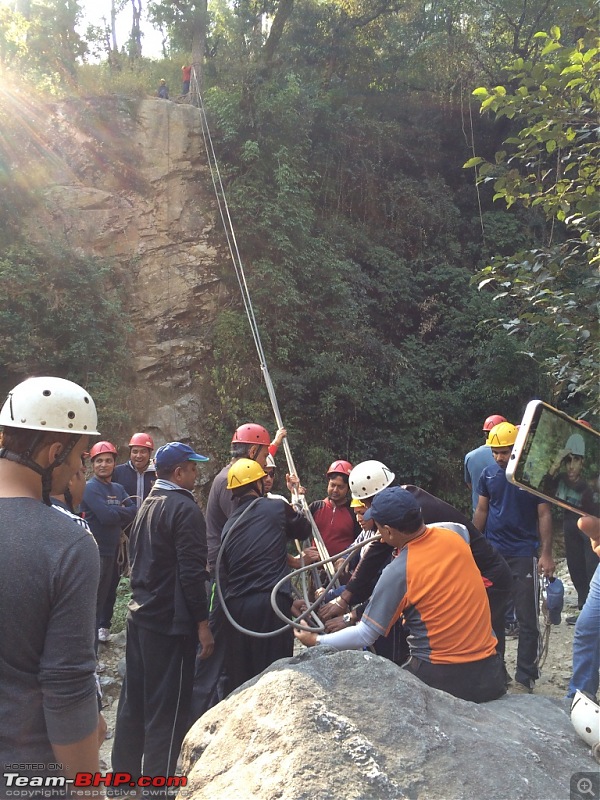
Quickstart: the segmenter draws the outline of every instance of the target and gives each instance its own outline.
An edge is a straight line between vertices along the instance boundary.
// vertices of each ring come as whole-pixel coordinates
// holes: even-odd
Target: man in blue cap
[[[498,698],[506,692],[501,659],[495,652],[496,640],[492,632],[490,612],[483,582],[468,545],[456,532],[424,524],[419,505],[411,493],[400,487],[388,487],[375,495],[363,519],[373,519],[384,542],[397,549],[397,555],[383,571],[358,625],[329,634],[318,635],[309,631],[296,631],[297,638],[307,646],[325,644],[340,649],[359,649],[372,644],[379,637],[387,634],[402,614],[410,630],[408,639],[410,658],[405,667],[422,681],[462,699],[483,702]]]
[[[156,452],[155,461],[157,480],[137,513],[130,535],[131,579],[132,596],[127,623],[126,674],[119,701],[112,757],[113,772],[130,772],[133,781],[141,775],[164,776],[174,775],[181,745],[187,729],[188,709],[191,697],[196,648],[199,641],[202,649],[201,658],[208,658],[213,652],[213,639],[208,623],[208,607],[205,587],[207,551],[205,519],[192,494],[197,476],[197,463],[209,460],[181,442],[169,442]],[[160,796],[164,789],[145,790],[145,797]]]

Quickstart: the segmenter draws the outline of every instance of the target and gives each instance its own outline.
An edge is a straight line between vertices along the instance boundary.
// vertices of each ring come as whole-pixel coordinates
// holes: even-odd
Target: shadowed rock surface
[[[206,358],[212,344],[212,330],[217,312],[226,303],[227,293],[217,275],[220,258],[216,250],[221,228],[215,234],[215,203],[202,135],[199,110],[190,105],[170,103],[154,98],[135,100],[114,95],[105,97],[72,98],[49,108],[43,122],[47,146],[34,157],[27,150],[18,166],[39,200],[22,223],[33,241],[53,241],[84,255],[104,258],[117,266],[132,330],[128,343],[132,358],[128,381],[144,390],[135,392],[129,409],[134,427],[141,425],[155,436],[156,443],[192,436],[210,401],[206,395]]]
[[[560,800],[578,796],[569,793],[572,773],[599,771],[586,746],[576,735],[569,720],[568,703],[534,695],[512,695],[484,705],[471,704],[429,687],[383,658],[359,651],[334,652],[328,648],[316,648],[291,659],[282,660],[202,717],[187,736],[182,753],[182,773],[188,776],[188,785],[178,796],[182,799],[328,800],[333,797],[354,800],[438,800],[485,798],[489,800]]]

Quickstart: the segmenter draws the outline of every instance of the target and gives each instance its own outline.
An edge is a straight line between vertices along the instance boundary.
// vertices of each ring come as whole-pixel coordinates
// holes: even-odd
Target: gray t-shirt
[[[99,559],[97,546],[91,534],[59,511],[31,498],[0,498],[0,760],[2,764],[35,764],[30,770],[0,770],[0,797],[6,796],[3,772],[17,771],[21,774],[58,775],[61,770],[40,766],[56,763],[50,742],[61,745],[77,742],[91,734],[98,723],[94,646],[96,597],[99,573]]]
[[[210,576],[214,577],[214,568],[220,547],[222,530],[227,520],[234,510],[232,491],[226,488],[227,476],[230,467],[230,463],[222,469],[214,479],[209,494],[205,516],[207,532],[208,556],[207,563]]]

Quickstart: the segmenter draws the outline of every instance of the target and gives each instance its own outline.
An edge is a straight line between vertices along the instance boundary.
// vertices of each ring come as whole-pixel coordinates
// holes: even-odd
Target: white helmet
[[[75,383],[65,379],[54,377],[33,377],[17,385],[9,394],[0,412],[0,425],[35,430],[97,435],[97,413],[93,399],[84,389]]]
[[[276,469],[276,464],[274,459],[272,455],[268,454],[266,460],[266,468]]]
[[[600,742],[600,707],[581,692],[577,691],[571,705],[571,720],[577,734],[592,748],[596,748]]]
[[[349,485],[353,497],[359,499],[370,498],[391,484],[395,477],[394,473],[380,461],[372,460],[359,463],[351,471],[349,477]]]
[[[573,433],[568,439],[566,443],[565,448],[567,450],[573,455],[581,457],[585,457],[585,443],[584,439],[582,435],[578,433]]]

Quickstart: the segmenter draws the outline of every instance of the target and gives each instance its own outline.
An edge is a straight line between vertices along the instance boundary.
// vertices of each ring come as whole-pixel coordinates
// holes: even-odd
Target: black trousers
[[[109,593],[116,561],[116,554],[115,557],[100,556],[100,573],[96,604],[95,650],[97,655],[99,646],[98,633],[98,629],[103,626],[100,624],[103,610],[106,599]]]
[[[598,563],[598,558],[591,546],[590,539],[576,527],[577,515],[566,515],[570,512],[565,512],[564,529],[565,552],[568,570],[578,596],[578,607],[582,609],[587,597],[590,583]]]
[[[258,638],[241,633],[227,622],[228,627],[225,666],[228,678],[228,690],[232,691],[260,673],[278,659],[293,656],[293,630],[288,626],[286,630],[277,636],[266,638]],[[263,592],[227,600],[228,608],[234,620],[244,628],[259,632],[267,632],[282,628],[285,624],[273,611],[270,600],[271,592]],[[278,607],[290,618],[291,616],[291,597],[278,593]]]
[[[504,660],[506,639],[505,632],[505,618],[507,605],[509,604],[511,596],[510,590],[498,589],[494,585],[486,589],[490,608],[492,629],[497,638],[497,652]]]
[[[174,776],[181,745],[187,732],[197,636],[168,636],[145,629],[127,620],[126,674],[119,699],[112,755],[112,772],[129,772],[136,780],[140,775],[163,776]],[[167,789],[145,790],[145,797],[167,797]]]
[[[117,590],[120,579],[120,568],[117,559],[115,559],[112,574],[111,581],[99,619],[97,621],[97,628],[103,628],[110,629],[113,615],[114,607],[116,600]]]
[[[190,727],[198,718],[215,705],[227,695],[227,678],[225,672],[225,660],[227,632],[229,627],[219,601],[213,581],[207,589],[207,596],[211,598],[211,608],[209,618],[209,623],[214,640],[214,648],[212,656],[205,660],[196,659],[192,697],[190,709]]]
[[[538,613],[538,584],[537,561],[536,557],[505,557],[513,576],[513,585],[512,598],[519,627],[515,680],[527,686],[532,687],[535,680],[539,678],[538,660],[539,640]]]
[[[409,631],[403,623],[402,617],[392,627],[389,634],[384,637],[379,637],[373,645],[376,654],[388,659],[400,666],[404,665],[409,657],[410,653],[407,638]]]
[[[490,701],[498,698],[506,693],[504,672],[501,658],[497,653],[487,658],[479,661],[453,664],[435,664],[412,657],[404,667],[426,684],[434,688],[440,689],[458,698],[478,703]]]

